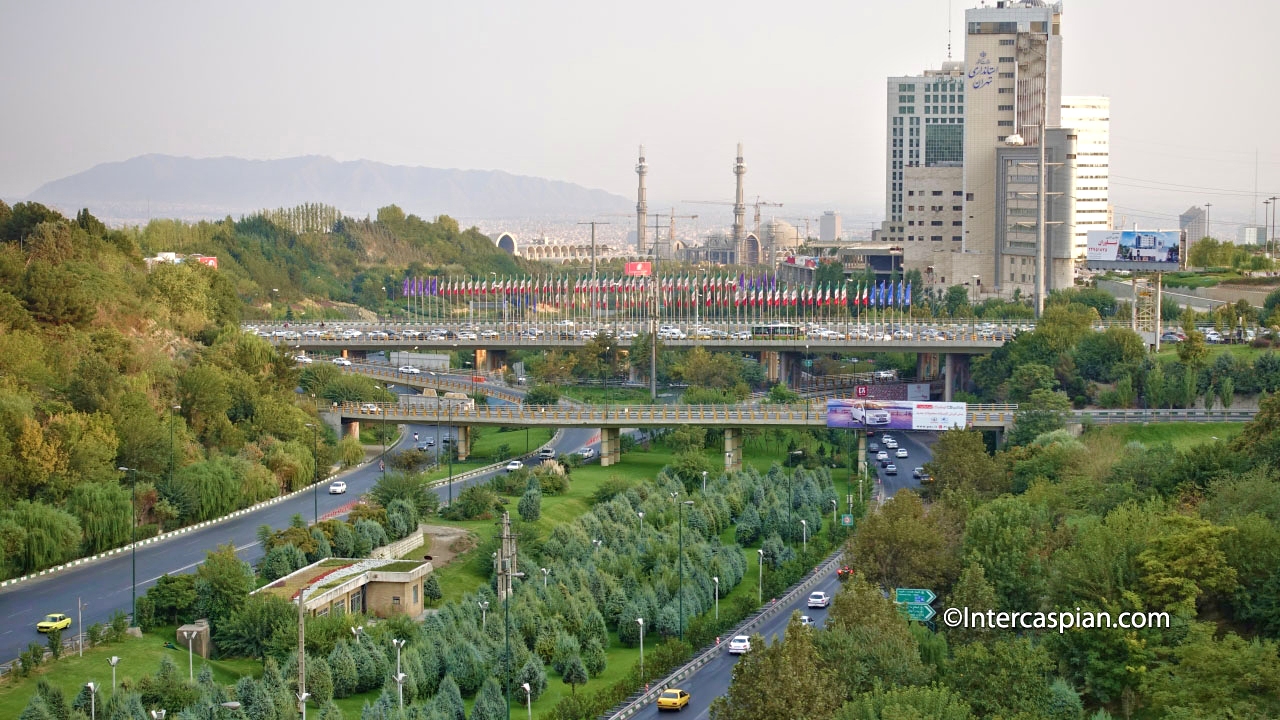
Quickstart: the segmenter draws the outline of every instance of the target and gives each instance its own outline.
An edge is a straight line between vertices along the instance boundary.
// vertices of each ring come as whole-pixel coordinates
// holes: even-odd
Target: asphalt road
[[[32,641],[44,645],[44,637],[35,631],[35,625],[46,613],[63,612],[76,620],[77,596],[84,602],[83,627],[106,621],[115,610],[130,611],[131,601],[132,553],[122,553],[114,557],[0,590],[0,663],[16,658]],[[346,495],[328,495],[328,482],[322,482],[315,493],[305,494],[221,523],[136,549],[137,592],[140,597],[161,575],[193,572],[209,550],[220,544],[233,543],[240,558],[255,563],[263,554],[257,539],[257,528],[264,524],[277,528],[286,527],[295,513],[309,519],[341,508],[372,488],[380,474],[376,461],[342,476],[348,487]],[[595,430],[566,430],[555,447],[558,453],[574,452],[593,441]],[[422,436],[437,436],[437,427],[433,425],[410,425],[396,449],[410,449],[413,445],[412,435],[416,430]],[[452,484],[454,494],[467,485],[484,483],[493,473]],[[442,499],[448,497],[448,486],[436,489]],[[441,428],[441,434],[452,435],[452,428]],[[80,625],[73,624],[72,633]]]
[[[710,705],[716,698],[727,695],[732,678],[732,670],[739,658],[725,651],[718,657],[710,661],[678,686],[690,693],[690,703],[680,716],[697,720],[702,720],[710,717]],[[818,629],[824,627],[829,609],[807,609],[806,604],[808,592],[786,606],[784,611],[776,614],[750,633],[762,635],[770,644],[782,638],[794,610],[812,617]],[[839,582],[833,571],[808,591],[823,591],[833,596],[839,589]],[[632,717],[641,718],[654,718],[660,716],[656,704],[650,704]],[[796,669],[798,673],[807,669]]]
[[[897,491],[905,489],[918,489],[921,482],[913,477],[912,472],[914,468],[923,466],[932,459],[930,447],[938,438],[938,433],[919,431],[887,431],[888,434],[898,441],[900,447],[908,450],[909,458],[895,458],[896,451],[886,450],[890,456],[890,462],[897,465],[897,475],[888,475],[873,455],[865,454],[865,458],[876,471],[880,483],[886,499],[893,496]],[[877,442],[884,450],[881,438],[884,433],[878,433],[874,438],[868,438],[868,442]]]

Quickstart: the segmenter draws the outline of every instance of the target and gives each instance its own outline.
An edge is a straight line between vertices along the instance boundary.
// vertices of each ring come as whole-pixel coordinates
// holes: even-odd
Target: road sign
[[[856,396],[860,398],[864,398],[868,396],[868,386],[862,385],[856,387]]]
[[[625,265],[625,275],[635,277],[648,277],[652,275],[652,262],[627,262]]]
[[[841,525],[846,527],[850,527],[854,525],[854,516],[851,514],[842,514],[841,517]]]
[[[933,602],[936,598],[936,594],[930,590],[926,589],[906,588],[895,588],[895,603],[907,603],[928,604]]]
[[[899,610],[905,614],[909,619],[924,622],[931,620],[937,614],[933,607],[927,604],[909,603],[899,604]]]

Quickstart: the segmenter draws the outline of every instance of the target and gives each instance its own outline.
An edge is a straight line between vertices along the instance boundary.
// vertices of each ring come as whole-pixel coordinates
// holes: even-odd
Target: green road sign
[[[854,516],[851,514],[842,514],[841,517],[841,525],[846,527],[850,527],[854,525]]]
[[[899,608],[909,619],[922,622],[926,622],[932,619],[936,615],[936,611],[929,605],[925,604],[909,603],[899,604]]]
[[[908,588],[895,588],[895,603],[911,603],[928,604],[933,602],[936,598],[936,594],[930,590],[926,589]]]
[[[803,362],[804,367],[808,368],[813,366],[813,360],[809,359],[804,359]]]

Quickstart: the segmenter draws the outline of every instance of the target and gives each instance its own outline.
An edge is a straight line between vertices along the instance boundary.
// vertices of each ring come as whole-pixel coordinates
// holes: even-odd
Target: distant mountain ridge
[[[150,218],[209,219],[313,202],[329,204],[352,216],[364,216],[392,203],[427,219],[443,213],[456,218],[520,218],[586,216],[633,209],[627,198],[567,182],[512,174],[493,170],[466,170],[400,166],[364,160],[341,162],[325,156],[305,156],[272,160],[250,160],[232,157],[196,158],[151,154],[105,164],[43,185],[26,198],[72,212],[85,206],[104,221],[143,222]]]

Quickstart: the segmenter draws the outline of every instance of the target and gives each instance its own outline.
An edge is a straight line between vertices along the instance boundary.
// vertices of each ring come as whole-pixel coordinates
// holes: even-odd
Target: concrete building
[[[1191,244],[1207,236],[1206,214],[1204,209],[1199,206],[1192,206],[1179,216],[1179,228],[1184,232],[1187,243]]]
[[[348,613],[364,613],[381,617],[403,614],[416,618],[423,613],[425,577],[433,570],[431,561],[328,558],[309,565],[275,581],[253,592],[274,594],[294,602],[300,590],[308,587],[304,606],[307,613],[314,616]]]
[[[1062,126],[1074,130],[1077,138],[1074,168],[1074,188],[1075,200],[1073,253],[1079,261],[1086,257],[1088,231],[1110,230],[1113,220],[1109,197],[1109,125],[1110,105],[1109,98],[1104,96],[1067,96],[1062,99]]]
[[[842,221],[840,213],[832,211],[827,211],[820,217],[820,227],[819,240],[825,242],[833,242],[840,239],[842,232]]]
[[[1267,236],[1267,229],[1265,226],[1253,225],[1245,225],[1240,227],[1237,235],[1236,244],[1241,245],[1265,245]]]
[[[1041,127],[1061,128],[1061,4],[1032,0],[997,0],[993,5],[966,10],[966,75],[964,137],[964,228],[961,259],[952,259],[952,275],[973,275],[977,292],[994,292],[1006,297],[1019,288],[1024,294],[1033,290],[1034,282],[1009,284],[1008,276],[1021,277],[1021,247],[1006,251],[996,245],[1002,237],[1016,243],[1028,226],[1021,222],[1016,233],[998,232],[997,225],[1005,220],[1000,210],[998,192],[1002,174],[1000,150],[1007,147],[1008,136],[1019,135],[1023,141],[1018,150],[1037,148]],[[1046,290],[1056,288],[1055,279],[1074,275],[1055,268],[1046,274]]]
[[[1021,289],[1024,296],[1034,292],[1036,255],[1038,242],[1039,147],[1018,146],[1001,148],[997,151],[995,252],[1001,277],[996,280],[1002,288]],[[1073,167],[1069,159],[1075,154],[1077,140],[1073,129],[1053,128],[1047,132],[1045,148],[1046,176],[1045,199],[1045,233],[1047,262],[1046,289],[1072,287],[1074,280],[1074,234],[1071,224],[1077,212]]]

